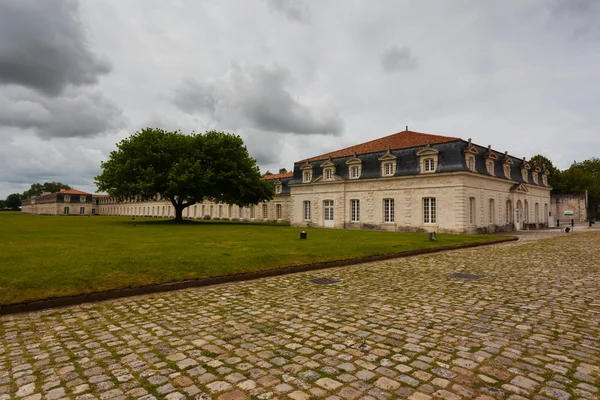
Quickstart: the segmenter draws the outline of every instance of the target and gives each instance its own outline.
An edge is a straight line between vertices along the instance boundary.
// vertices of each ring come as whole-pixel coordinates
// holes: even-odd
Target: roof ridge
[[[303,159],[296,163],[323,160],[329,158],[337,158],[350,156],[354,153],[359,154],[365,154],[374,153],[387,150],[387,149],[396,150],[414,147],[419,147],[425,145],[429,142],[435,144],[444,143],[458,140],[462,140],[457,137],[445,136],[406,130],[361,143],[341,149],[316,156]]]

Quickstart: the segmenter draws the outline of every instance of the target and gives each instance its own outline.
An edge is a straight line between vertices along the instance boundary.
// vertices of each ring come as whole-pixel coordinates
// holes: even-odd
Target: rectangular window
[[[215,216],[213,214],[214,206],[212,205],[210,205],[210,215],[211,217]]]
[[[436,206],[436,198],[423,198],[423,216],[424,216],[423,220],[425,224],[433,224],[437,223]]]
[[[275,193],[278,194],[280,194],[282,191],[282,186],[280,185],[276,185],[275,189]]]
[[[333,221],[334,219],[334,204],[333,200],[325,200],[324,203],[324,220],[327,221]]]
[[[474,158],[472,157],[468,157],[467,160],[467,167],[470,171],[474,171],[475,169],[474,162]]]
[[[268,217],[268,206],[267,204],[263,204],[262,210],[263,214],[263,219],[267,219]]]
[[[384,199],[384,223],[393,223],[394,221],[394,199]]]
[[[539,221],[539,204],[537,203],[535,203],[535,210],[534,208],[535,214],[535,223],[538,223]]]
[[[433,159],[426,159],[424,163],[424,168],[425,172],[432,172],[435,170],[434,161]]]
[[[490,199],[489,202],[489,224],[494,224],[495,222],[495,203],[494,199]]]
[[[326,180],[330,180],[332,179],[333,173],[331,169],[326,169],[325,172],[325,178]]]
[[[304,220],[306,221],[310,221],[311,219],[311,206],[310,201],[305,201],[303,202]]]
[[[255,217],[255,207],[254,205],[250,207],[250,218],[254,219]]]
[[[312,173],[309,171],[305,171],[303,174],[303,182],[310,182],[312,178]]]
[[[228,207],[228,217],[231,218],[233,217],[233,207],[234,206],[230,205]]]
[[[222,205],[219,205],[218,212],[218,216],[220,217],[224,216],[222,214],[223,209]]]
[[[351,172],[351,178],[358,178],[359,176],[359,167],[357,166],[352,166],[350,170]]]
[[[473,225],[474,223],[475,225],[475,199],[474,197],[470,197],[469,200],[469,224]]]
[[[85,207],[80,207],[80,215],[84,215],[85,213]]]
[[[201,215],[203,218],[206,214],[205,213],[205,205],[202,205],[201,208]],[[169,211],[170,213],[170,210]]]
[[[384,164],[384,175],[389,176],[393,175],[394,173],[393,167],[393,163],[388,163]]]
[[[352,199],[354,200],[350,200],[351,216],[351,222],[359,222],[360,220],[360,200],[356,199]]]
[[[65,215],[69,215],[69,207],[64,207],[64,213]]]
[[[277,218],[278,220],[282,219],[282,206],[281,204],[277,204],[276,206],[276,210]]]

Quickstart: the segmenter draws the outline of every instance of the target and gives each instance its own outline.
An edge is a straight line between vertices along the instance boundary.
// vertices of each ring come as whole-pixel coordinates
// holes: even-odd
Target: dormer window
[[[397,157],[391,154],[390,148],[388,149],[385,155],[379,158],[379,161],[381,161],[381,172],[382,176],[392,176],[395,174]]]
[[[303,182],[305,182],[306,183],[311,181],[312,179],[312,172],[310,171],[304,171],[303,174]]]
[[[498,156],[492,151],[491,146],[491,145],[488,146],[488,150],[485,154],[484,157],[486,160],[486,169],[489,174],[493,176],[495,175],[495,162],[498,158]]]
[[[508,154],[508,152],[505,152],[502,161],[504,174],[506,178],[511,179],[511,166],[513,162],[511,158]]]
[[[80,198],[80,202],[86,202],[87,197],[85,196],[87,195],[81,195]]]
[[[348,159],[346,162],[347,166],[348,164],[349,169],[348,173],[349,179],[357,179],[361,176],[362,170],[362,161],[357,157],[356,153],[355,153],[352,158]]]
[[[275,187],[275,194],[281,194],[282,190],[282,186],[281,184],[277,184]]]
[[[420,173],[434,173],[437,169],[438,158],[439,150],[432,148],[429,142],[428,142],[427,146],[416,153],[417,156],[420,157]]]
[[[534,171],[533,173],[532,171],[532,175],[533,181],[535,184],[538,184],[538,173]]]
[[[473,172],[475,172],[475,157],[473,156],[467,156],[466,159],[467,169]]]
[[[494,161],[492,160],[487,160],[486,163],[486,167],[487,171],[490,175],[494,175]]]
[[[524,157],[521,166],[521,172],[522,178],[524,182],[528,182],[528,175],[530,168],[531,170],[531,165],[527,162],[525,158]]]
[[[323,168],[323,179],[326,180],[331,181],[329,180],[334,180],[335,168],[336,168],[334,163],[333,162],[329,156],[328,160],[321,164],[320,167]]]
[[[70,202],[70,195],[65,195],[64,198],[64,202]]]
[[[542,173],[542,179],[543,185],[548,186],[547,174],[546,176],[545,172],[543,175]]]
[[[312,165],[307,162],[299,168],[302,170],[302,182],[305,183],[310,183],[312,180]]]
[[[472,144],[471,139],[468,139],[468,143],[466,148],[464,149],[465,157],[465,162],[468,170],[474,172],[476,172],[475,163],[475,157],[479,152],[479,151],[476,146]]]

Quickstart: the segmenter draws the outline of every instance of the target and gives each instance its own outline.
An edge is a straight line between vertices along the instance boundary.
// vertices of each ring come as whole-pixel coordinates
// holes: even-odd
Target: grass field
[[[426,233],[400,233],[323,229],[307,229],[308,240],[299,240],[300,228],[278,225],[231,223],[220,221],[190,221],[178,224],[168,220],[136,218],[136,227],[130,217],[64,217],[24,215],[10,212],[0,212],[0,305],[121,288],[261,270],[328,260],[337,260],[369,255],[376,255],[416,249],[492,240],[498,238],[493,236],[439,235],[435,242],[428,241]]]

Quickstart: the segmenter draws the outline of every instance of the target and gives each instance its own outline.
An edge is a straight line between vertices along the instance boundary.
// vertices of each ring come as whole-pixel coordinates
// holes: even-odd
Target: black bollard
[[[557,219],[557,225],[555,226],[559,227],[560,226],[559,221],[559,219]]]
[[[574,219],[572,219],[571,222],[571,226],[574,227]]]

